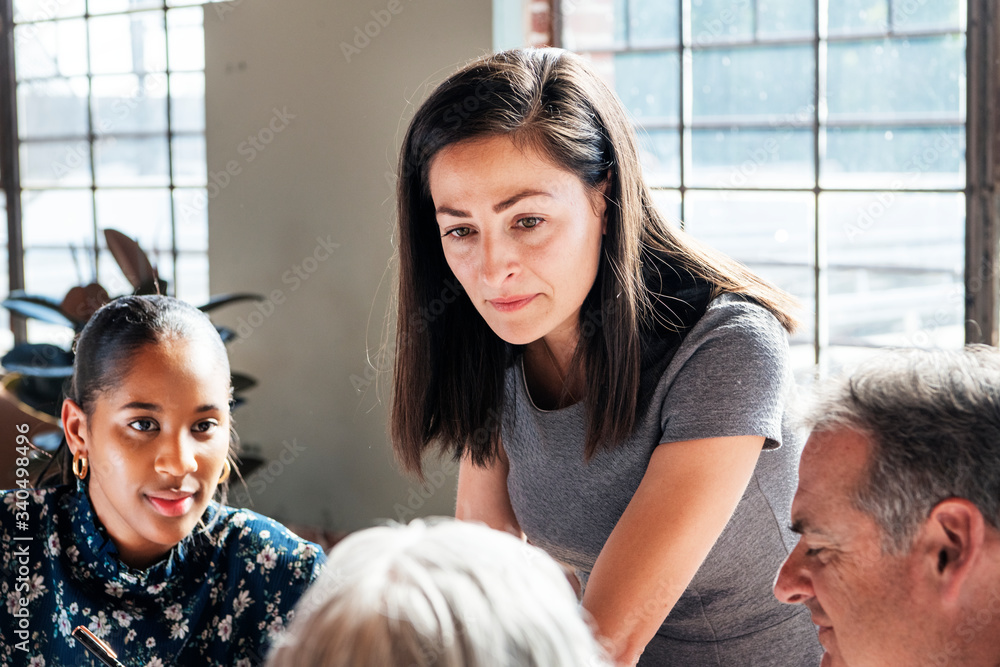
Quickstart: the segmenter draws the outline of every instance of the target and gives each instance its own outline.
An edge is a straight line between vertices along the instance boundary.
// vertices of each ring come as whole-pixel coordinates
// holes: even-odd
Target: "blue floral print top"
[[[211,503],[202,519],[209,530],[199,528],[172,549],[164,559],[144,570],[134,569],[118,561],[117,550],[93,512],[84,484],[61,486],[42,490],[1,492],[0,531],[4,547],[0,565],[0,664],[38,667],[101,666],[71,634],[74,627],[84,625],[113,648],[127,667],[203,666],[249,667],[263,663],[269,646],[292,618],[294,605],[321,570],[326,557],[318,545],[300,539],[278,523],[253,512]]]

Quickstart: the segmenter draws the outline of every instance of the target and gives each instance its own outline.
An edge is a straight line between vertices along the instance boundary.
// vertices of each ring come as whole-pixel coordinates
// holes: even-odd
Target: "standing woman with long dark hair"
[[[784,423],[784,403],[791,386],[786,332],[795,326],[790,297],[751,274],[746,268],[665,224],[642,177],[634,133],[622,104],[582,59],[563,50],[512,50],[474,61],[440,85],[413,117],[402,147],[398,188],[399,289],[391,431],[398,458],[409,471],[420,473],[423,452],[435,446],[460,458],[457,516],[520,534],[575,570],[583,590],[581,600],[618,665],[816,665],[821,651],[808,614],[777,602],[770,593],[774,574],[796,539],[784,525],[793,491],[800,444]]]

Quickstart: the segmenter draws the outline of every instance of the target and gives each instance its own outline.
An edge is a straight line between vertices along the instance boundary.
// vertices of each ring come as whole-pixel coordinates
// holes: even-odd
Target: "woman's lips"
[[[156,511],[165,516],[170,517],[175,517],[180,516],[190,511],[193,504],[193,495],[187,495],[176,497],[163,497],[147,495],[147,498]]]
[[[533,300],[538,295],[529,295],[509,297],[494,299],[489,301],[494,308],[501,312],[512,312],[521,309]]]

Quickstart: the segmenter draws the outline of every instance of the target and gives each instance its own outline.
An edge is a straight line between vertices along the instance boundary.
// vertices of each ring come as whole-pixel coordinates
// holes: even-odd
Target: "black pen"
[[[102,663],[108,667],[126,667],[121,662],[117,660],[117,654],[104,642],[85,627],[83,626],[77,626],[71,633],[81,644],[98,658]]]

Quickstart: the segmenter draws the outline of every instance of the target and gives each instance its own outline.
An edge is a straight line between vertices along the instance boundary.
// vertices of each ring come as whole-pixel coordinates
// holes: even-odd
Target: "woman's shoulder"
[[[286,527],[274,520],[251,510],[221,505],[216,505],[218,513],[212,520],[214,524],[211,531],[216,545],[229,551],[257,554],[254,560],[268,569],[281,563],[292,564],[310,568],[325,562],[325,554],[320,546],[298,536]]]
[[[779,344],[787,339],[787,333],[778,318],[768,309],[751,298],[737,293],[726,292],[717,296],[710,301],[703,316],[692,330],[692,341],[709,336],[717,337],[722,336],[774,344]]]

